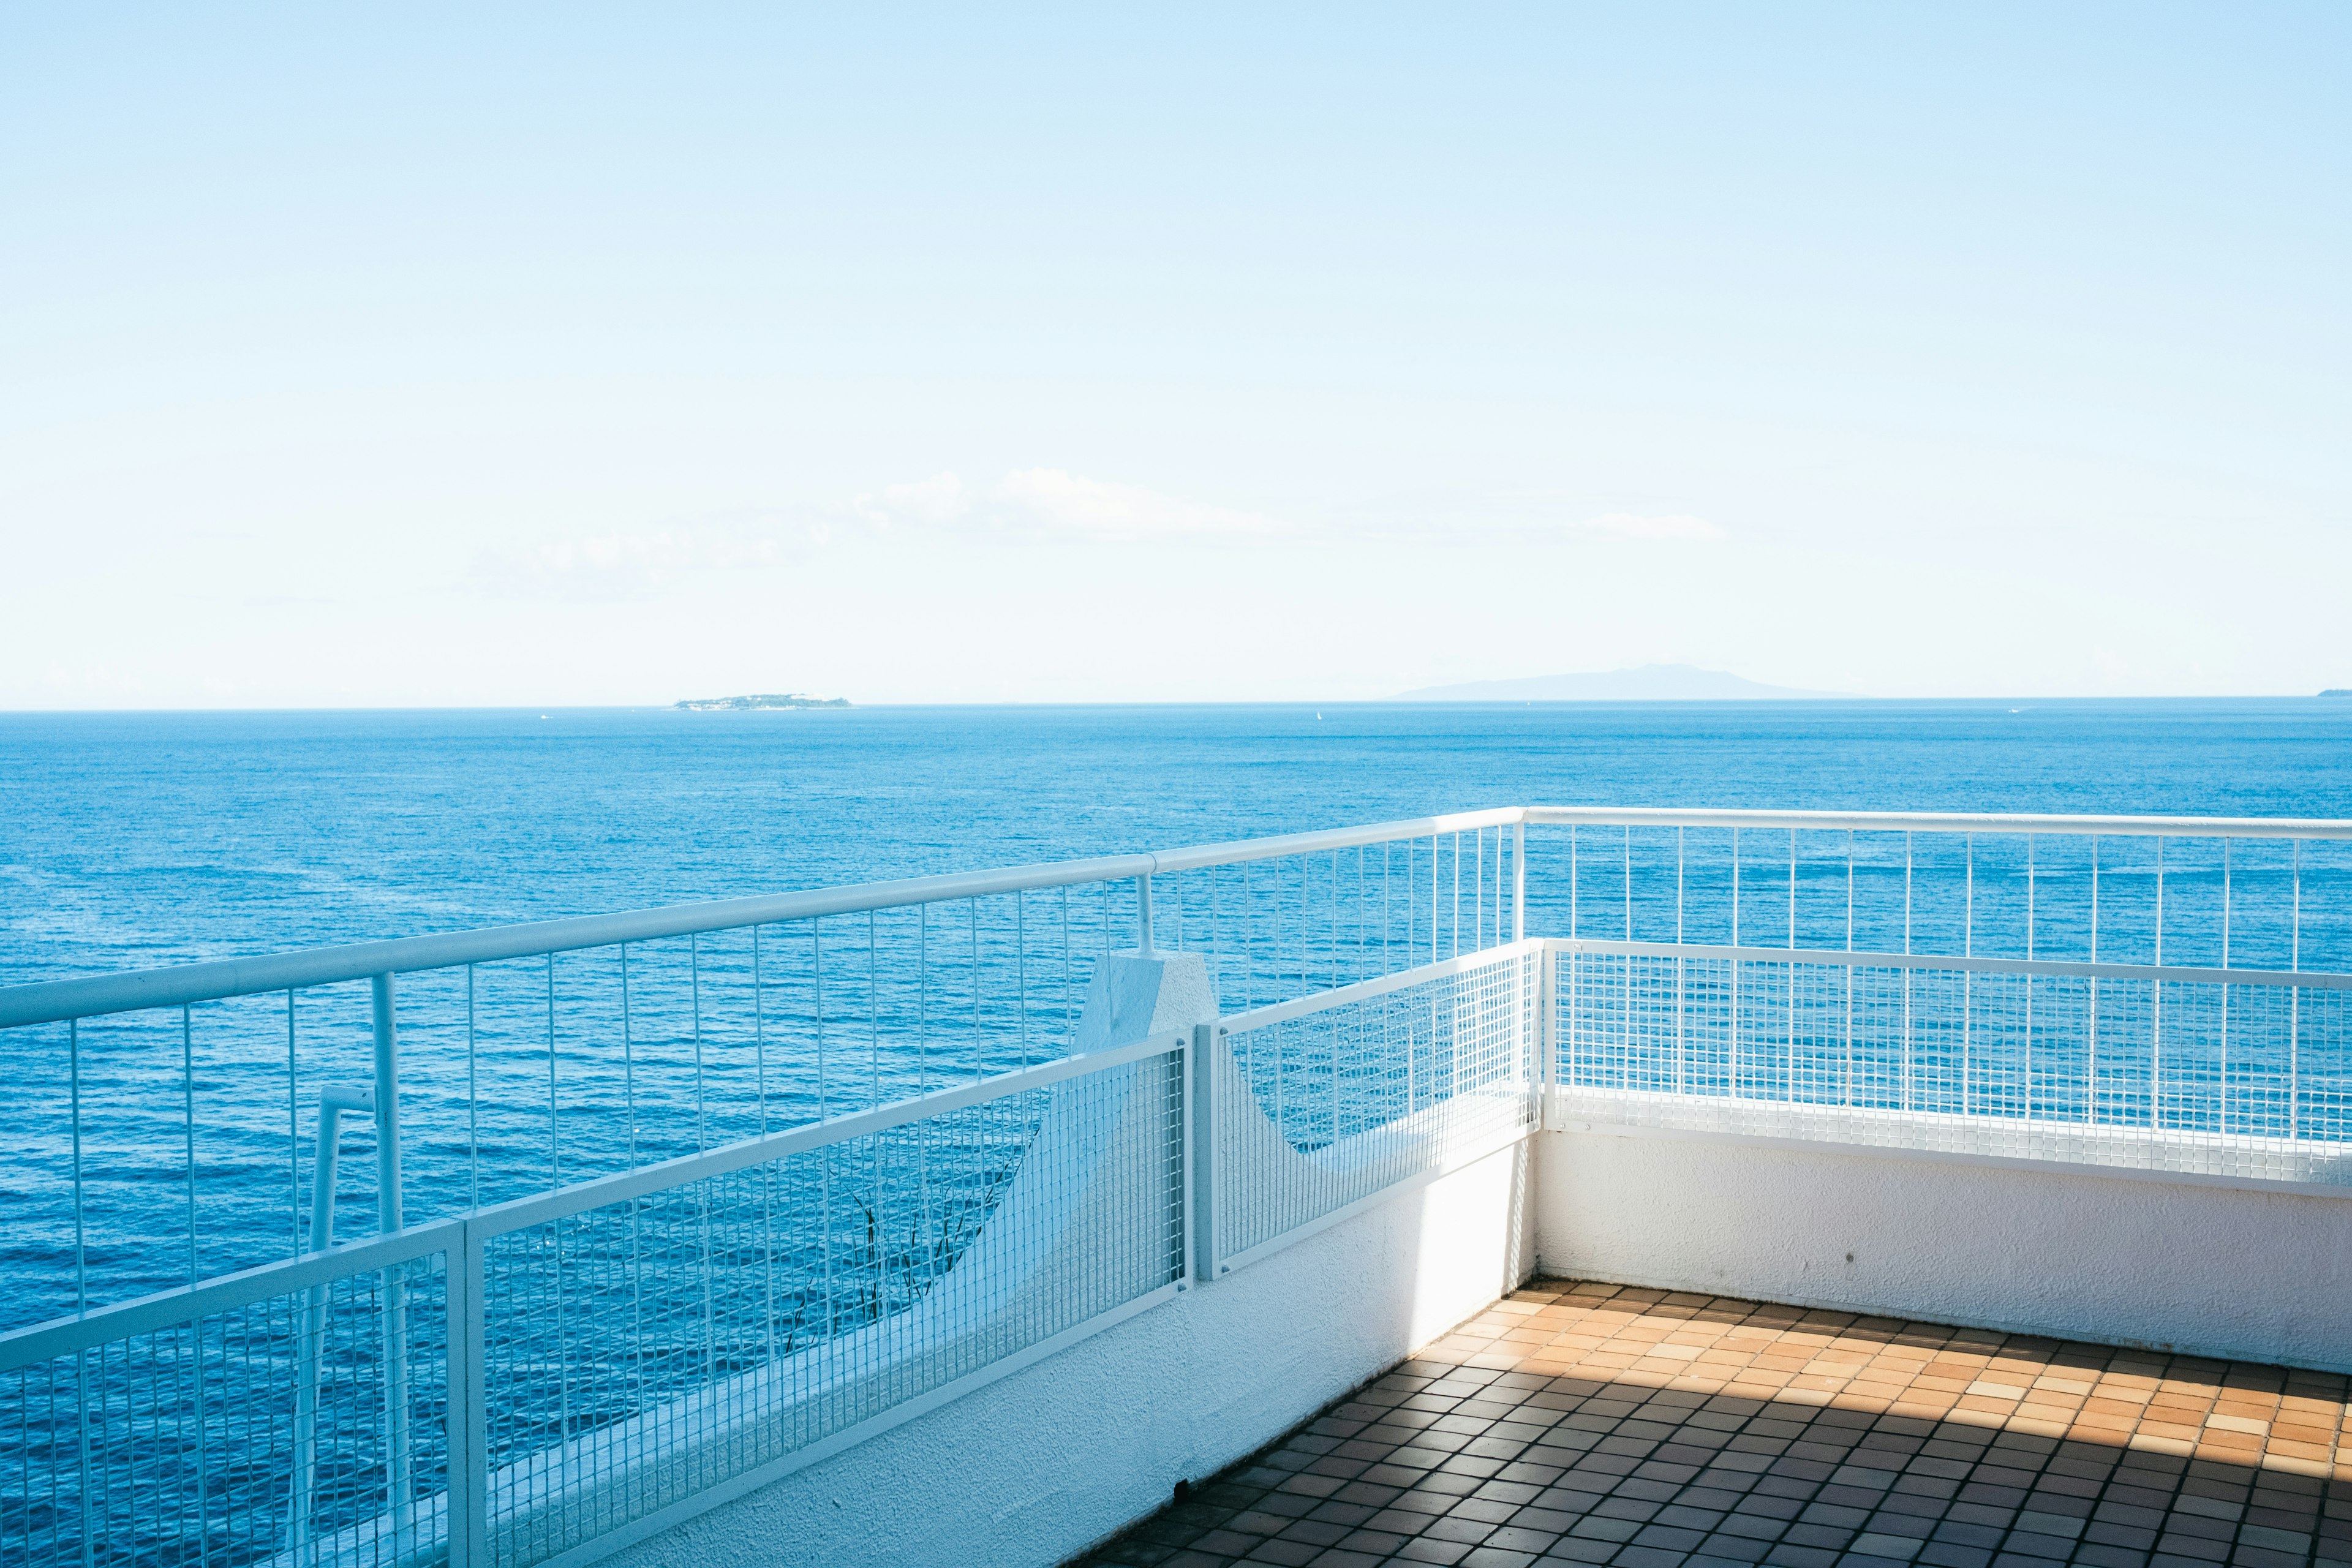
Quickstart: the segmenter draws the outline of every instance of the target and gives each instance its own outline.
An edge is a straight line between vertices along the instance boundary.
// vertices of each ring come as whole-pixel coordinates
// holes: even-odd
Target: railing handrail
[[[1520,818],[1528,826],[1616,826],[2024,835],[2352,840],[2352,819],[1760,810],[1739,809],[1528,806]]]
[[[1365,981],[1223,1016],[1217,1021],[1221,1034],[1245,1034],[1326,1011],[1339,1009],[1465,972],[1471,969],[1542,951],[1548,946],[1547,938],[1528,938],[1488,947]]]
[[[488,1238],[830,1145],[1136,1061],[1183,1050],[1188,1035],[1174,1032],[1013,1070],[691,1154],[487,1206],[464,1217],[474,1236]]]
[[[1500,807],[1357,826],[1147,852],[684,904],[0,987],[0,1029],[355,981],[383,973],[409,973],[827,916],[1059,887],[1106,882],[1440,835],[1515,826],[1613,826],[1955,833],[2352,840],[2352,819],[2052,816],[1988,814],[1734,810],[1538,805]]]
[[[409,973],[827,916],[1066,886],[1128,880],[1159,874],[1517,824],[1523,808],[1507,807],[1338,829],[1181,848],[740,898],[304,950],[255,958],[227,960],[0,987],[0,1028],[352,982],[384,973]]]
[[[1537,939],[1551,950],[1585,954],[1788,963],[1815,966],[2013,974],[2190,984],[2211,984],[2324,990],[2352,990],[2352,973],[2039,960],[1799,947],[1630,942],[1606,939]]]
[[[0,1332],[0,1374],[98,1345],[165,1329],[446,1251],[462,1240],[466,1215],[419,1223],[398,1231],[363,1237],[146,1295]]]

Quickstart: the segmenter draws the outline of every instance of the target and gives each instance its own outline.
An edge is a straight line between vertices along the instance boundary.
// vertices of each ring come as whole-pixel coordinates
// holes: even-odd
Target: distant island
[[[1813,700],[1851,698],[1852,693],[1791,689],[1756,682],[1729,673],[1684,665],[1650,665],[1630,669],[1483,681],[1419,689],[1400,693],[1390,701],[1520,701]]]
[[[2317,694],[2322,697],[2352,697],[2352,688],[2324,689]]]
[[[794,710],[806,709],[845,709],[853,706],[845,698],[822,699],[806,694],[787,693],[783,694],[758,694],[713,699],[680,700],[674,705],[677,710],[695,711]]]

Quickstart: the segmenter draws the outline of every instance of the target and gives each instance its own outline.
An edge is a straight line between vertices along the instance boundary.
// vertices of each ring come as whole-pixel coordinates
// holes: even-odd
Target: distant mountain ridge
[[[1856,694],[1788,688],[1756,682],[1733,674],[1685,665],[1654,664],[1627,669],[1471,682],[1417,689],[1395,695],[1392,701],[1516,701],[1823,700],[1851,698]]]

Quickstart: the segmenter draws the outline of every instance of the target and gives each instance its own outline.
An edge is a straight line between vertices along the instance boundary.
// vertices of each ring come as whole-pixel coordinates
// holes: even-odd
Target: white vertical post
[[[447,1539],[449,1568],[487,1568],[487,1486],[488,1453],[484,1381],[483,1247],[467,1215],[446,1253],[447,1400],[446,1415],[448,1464],[448,1503]]]
[[[1216,1237],[1215,1174],[1217,1159],[1216,1067],[1224,1049],[1223,1026],[1213,1022],[1202,1022],[1194,1026],[1188,1058],[1191,1076],[1185,1108],[1186,1147],[1190,1178],[1187,1222],[1195,1277],[1203,1282],[1215,1279],[1220,1268]]]
[[[1907,964],[1903,971],[1903,1035],[1901,1062],[1902,1083],[1901,1102],[1903,1110],[1911,1110],[1913,1076],[1913,1040],[1912,1023],[1913,972]],[[1913,944],[1913,896],[1915,842],[1913,833],[1906,830],[1906,868],[1904,914],[1904,951],[1906,957],[1911,954]]]
[[[1570,826],[1570,929],[1568,936],[1574,941],[1579,935],[1580,890],[1579,827],[1572,822]]]
[[[1514,825],[1512,858],[1513,867],[1512,898],[1513,903],[1512,942],[1525,941],[1524,904],[1526,887],[1525,850],[1525,825],[1523,821]]]
[[[1569,993],[1567,1007],[1566,1076],[1571,1083],[1577,1076],[1579,1042],[1581,1025],[1580,993],[1580,952],[1572,943],[1559,956],[1568,963]],[[1552,978],[1550,994],[1555,1004],[1548,1008],[1546,1046],[1548,1057],[1553,1064],[1552,1076],[1557,1079],[1559,1047],[1557,998],[1558,976]]]
[[[1563,1125],[1558,1049],[1559,1009],[1558,999],[1558,969],[1559,962],[1572,958],[1571,952],[1547,945],[1539,953],[1537,1042],[1537,1071],[1541,1097],[1539,1124],[1555,1131]]]
[[[2088,1065],[2088,1075],[2091,1079],[2091,1126],[2098,1126],[2098,975],[2091,975],[2091,1061]],[[2098,835],[2091,835],[2091,962],[2098,964]]]
[[[1843,1029],[1844,1065],[1843,1102],[1850,1108],[1853,1102],[1853,967],[1850,961],[1843,969],[1844,1008]],[[1848,832],[1844,950],[1850,954],[1853,948],[1854,883],[1854,835],[1851,827]]]
[[[374,1111],[378,1163],[378,1219],[380,1234],[398,1231],[403,1224],[398,1060],[393,973],[383,973],[372,977],[374,1060]],[[409,1527],[409,1416],[405,1365],[407,1344],[404,1287],[401,1264],[384,1269],[383,1331],[389,1506],[404,1536]]]
[[[1149,957],[1154,954],[1153,918],[1151,877],[1147,874],[1137,879],[1139,951],[1141,956]]]
[[[2224,1135],[2228,1134],[2230,1110],[2230,1058],[2229,1055],[2231,986],[2226,982],[2221,985],[2220,1059],[2221,1070],[2221,1127]],[[2231,964],[2232,840],[2225,837],[2222,841],[2224,853],[2224,898],[2221,966],[2225,971]]]
[[[1792,1103],[1795,1100],[1795,1048],[1797,1041],[1795,1009],[1797,984],[1796,968],[1793,959],[1788,963],[1786,973],[1787,996],[1784,1086],[1787,1097]],[[1788,910],[1788,945],[1792,953],[1796,948],[1797,880],[1798,866],[1796,831],[1792,827],[1789,832],[1790,864]]]
[[[2150,1124],[2152,1129],[2161,1129],[2162,1042],[2163,982],[2158,978],[2151,981],[2152,999]],[[2163,911],[2165,879],[2165,837],[2159,835],[2157,838],[2158,858],[2155,899],[2154,955],[2156,967],[2161,969],[2163,961]]]
[[[1486,944],[1486,871],[1485,853],[1485,828],[1474,829],[1474,929],[1472,948],[1474,952],[1483,949]],[[1498,827],[1496,839],[1498,858],[1496,889],[1500,886],[1499,870],[1500,836]]]
[[[1635,959],[1629,951],[1621,960],[1622,1004],[1620,1028],[1623,1081],[1630,1082],[1633,1068],[1633,1032],[1634,1004],[1633,970]],[[1633,938],[1630,849],[1631,824],[1623,826],[1622,872],[1623,879],[1624,917],[1624,939],[1630,949]]]
[[[2290,986],[2290,1138],[2299,1138],[2299,1005],[2301,986]],[[2301,839],[2292,840],[2293,880],[2290,968],[2300,972],[2300,920],[2301,900],[2300,860]]]

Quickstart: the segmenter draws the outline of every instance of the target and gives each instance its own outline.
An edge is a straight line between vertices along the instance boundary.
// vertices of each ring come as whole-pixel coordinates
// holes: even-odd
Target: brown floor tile
[[[2053,1552],[2096,1568],[2168,1559],[2268,1568],[2352,1563],[2352,1384],[2341,1376],[1585,1282],[1537,1281],[1080,1562],[1100,1568],[1141,1562],[1460,1563],[1551,1552],[1546,1561],[1662,1563],[1700,1533],[1691,1521],[1748,1521],[1717,1538],[1727,1542],[1786,1539],[1742,1557],[1827,1562],[1825,1542],[1858,1530],[1891,1551],[1933,1527],[1920,1563],[2054,1563]]]

